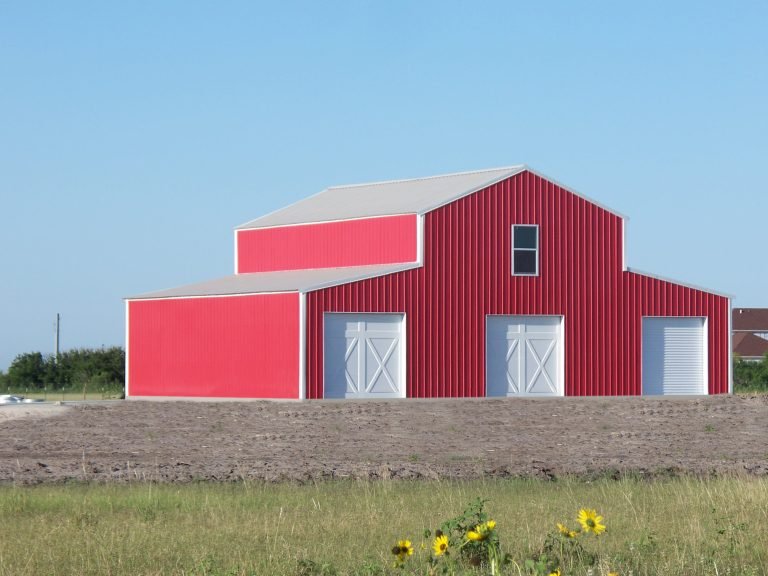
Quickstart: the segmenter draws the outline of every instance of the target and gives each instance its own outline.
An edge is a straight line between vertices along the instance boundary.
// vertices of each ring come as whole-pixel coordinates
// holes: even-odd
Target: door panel
[[[403,352],[403,316],[394,314],[356,314],[330,313],[325,315],[325,398],[405,398],[405,386]]]
[[[491,396],[543,396],[562,395],[561,338],[561,329],[562,318],[558,316],[489,316],[487,320],[486,385],[486,395]]]
[[[707,393],[705,323],[702,317],[647,317],[642,319],[642,387],[644,395],[694,395]]]

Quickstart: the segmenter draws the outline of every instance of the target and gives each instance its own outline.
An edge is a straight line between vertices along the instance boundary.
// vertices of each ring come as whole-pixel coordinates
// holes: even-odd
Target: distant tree
[[[58,371],[58,376],[63,385],[79,385],[86,383],[97,385],[123,385],[125,378],[125,354],[123,349],[119,347],[111,347],[99,349],[75,349],[62,353],[59,358]]]
[[[751,361],[745,361],[736,355],[734,358],[733,375],[734,391],[764,391],[768,392],[768,353],[762,360],[757,362]]]
[[[44,356],[38,352],[22,354],[16,357],[8,370],[6,387],[21,387],[58,389],[76,386],[90,385],[102,387],[115,387],[124,385],[125,375],[125,354],[123,349],[119,347],[96,349],[73,349],[60,353],[58,361],[51,355]]]
[[[28,387],[43,388],[45,377],[45,360],[40,352],[19,354],[13,361],[8,370],[8,378],[11,386],[18,387]]]

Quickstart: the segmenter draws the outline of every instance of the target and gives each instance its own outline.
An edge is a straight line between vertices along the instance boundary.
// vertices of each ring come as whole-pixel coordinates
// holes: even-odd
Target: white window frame
[[[540,254],[540,243],[539,224],[524,224],[513,224],[511,230],[511,243],[512,247],[511,254],[511,270],[513,276],[538,276],[540,268],[539,262]],[[522,227],[535,228],[536,232],[536,249],[526,248],[516,248],[514,240],[516,227]],[[534,273],[523,273],[515,271],[515,250],[535,252],[535,261],[536,267]]]

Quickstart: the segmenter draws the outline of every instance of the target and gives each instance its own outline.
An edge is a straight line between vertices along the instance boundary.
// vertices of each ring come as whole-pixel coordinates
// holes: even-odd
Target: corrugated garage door
[[[405,398],[405,378],[403,314],[361,314],[329,313],[324,315],[324,340],[325,344],[324,367],[325,383],[324,398]]]
[[[704,318],[692,317],[643,317],[642,330],[642,384],[643,394],[650,395],[706,394],[706,353],[704,323]]]
[[[486,369],[487,379],[486,396],[563,396],[561,326],[563,317],[557,316],[487,316],[487,348]]]

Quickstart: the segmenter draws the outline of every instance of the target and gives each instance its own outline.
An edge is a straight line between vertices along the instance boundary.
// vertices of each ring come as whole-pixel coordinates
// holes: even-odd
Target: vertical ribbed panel
[[[323,313],[328,312],[394,312],[406,314],[407,338],[407,396],[414,397],[484,396],[485,392],[485,319],[487,315],[564,315],[565,395],[636,395],[641,393],[642,316],[703,316],[708,319],[709,365],[709,393],[728,392],[727,298],[622,270],[622,218],[527,171],[430,212],[424,216],[424,264],[421,268],[312,292],[307,295],[307,398],[323,398]],[[513,224],[538,224],[540,237],[540,275],[536,277],[511,276],[511,232]]]
[[[133,396],[222,397],[243,398],[297,398],[299,386],[299,295],[294,293],[221,297],[181,298],[129,301],[129,393]]]
[[[409,262],[417,261],[417,234],[418,220],[415,214],[402,215],[245,230],[238,230],[236,234],[237,273],[326,268]]]

